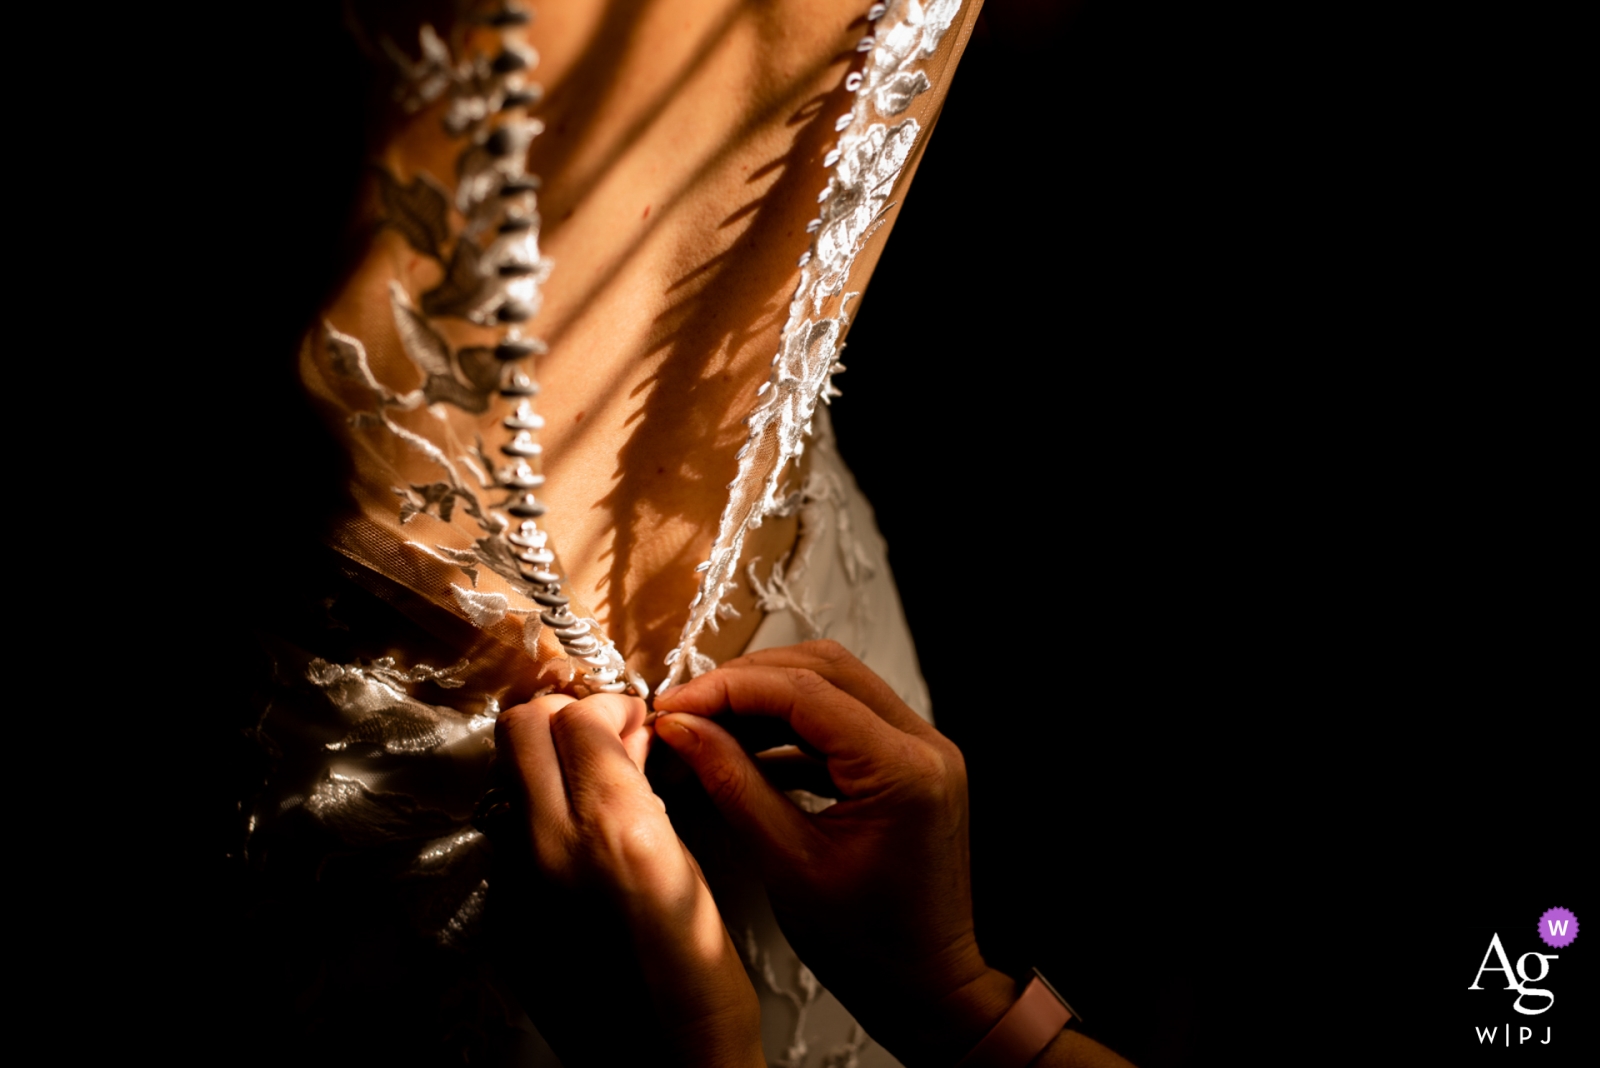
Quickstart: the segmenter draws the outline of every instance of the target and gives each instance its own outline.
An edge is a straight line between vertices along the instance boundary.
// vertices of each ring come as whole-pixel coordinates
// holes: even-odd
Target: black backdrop
[[[970,767],[979,936],[992,960],[1016,972],[1037,964],[1086,1016],[1090,1030],[1144,1066],[1206,1063],[1201,1020],[1223,948],[1237,945],[1234,916],[1255,790],[1237,781],[1236,729],[1248,687],[1239,668],[1261,635],[1237,624],[1238,601],[1262,596],[1245,559],[1260,488],[1228,456],[1239,429],[1222,381],[1237,372],[1224,340],[1204,330],[1226,288],[1195,268],[1193,243],[1222,153],[1217,145],[1197,154],[1185,119],[1173,16],[1144,6],[1093,4],[988,8],[960,68],[915,183],[852,329],[833,413],[841,450],[877,511],[941,728],[962,746]]]
[[[834,416],[842,452],[876,507],[941,726],[969,756],[979,939],[1003,967],[1044,969],[1104,1039],[1142,1065],[1363,1063],[1442,1063],[1478,1049],[1462,1010],[1490,1017],[1465,991],[1493,924],[1529,936],[1543,908],[1593,899],[1565,835],[1591,824],[1575,737],[1583,631],[1570,606],[1592,583],[1575,489],[1587,482],[1569,356],[1584,300],[1573,296],[1577,179],[1569,125],[1578,69],[1555,28],[1470,7],[1427,27],[1402,27],[1370,10],[1281,12],[1088,0],[1078,5],[991,5],[970,48],[851,335]],[[1578,1064],[1593,1042],[1576,945],[1564,961],[1561,1043],[1525,1057]]]

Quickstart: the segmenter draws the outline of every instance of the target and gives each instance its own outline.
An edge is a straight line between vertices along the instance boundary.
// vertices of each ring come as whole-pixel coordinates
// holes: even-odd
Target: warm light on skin
[[[660,1020],[703,1064],[752,1066],[763,1064],[759,1041],[759,1004],[698,866],[683,845],[642,770],[652,734],[644,701],[620,695],[597,695],[580,702],[563,695],[550,695],[502,713],[498,729],[503,748],[513,754],[528,793],[530,829],[536,857],[546,874],[571,890],[604,892],[613,901],[634,942]]]
[[[545,483],[539,494],[551,510],[541,521],[566,577],[565,592],[593,612],[629,663],[654,685],[665,675],[664,656],[677,642],[724,504],[757,390],[767,380],[826,173],[821,162],[837,138],[833,123],[852,98],[843,83],[864,25],[861,0],[783,0],[753,6],[728,0],[648,0],[620,16],[597,0],[542,7],[524,34],[541,59],[527,77],[547,94],[534,113],[546,128],[530,145],[528,168],[540,176],[541,251],[555,263],[529,331],[552,346],[536,363]],[[410,387],[417,373],[399,349],[388,301],[388,282],[397,279],[414,298],[440,282],[441,267],[384,226],[375,229],[366,257],[325,309],[330,323],[365,342],[379,379]],[[402,185],[424,171],[450,190],[461,145],[441,130],[442,102],[403,121],[376,156]],[[723,661],[744,647],[762,618],[753,594],[741,581],[726,601],[740,613],[700,637],[701,652]],[[748,534],[742,558],[767,568],[795,547],[797,518],[774,516]],[[908,111],[930,126],[947,88],[943,53],[928,62],[934,86]],[[442,317],[435,325],[454,347],[489,344],[493,330]],[[854,290],[864,288],[897,212],[893,211],[856,259]],[[480,419],[458,419],[454,436],[469,447],[478,426],[499,422],[503,401]],[[431,409],[395,417],[420,434],[438,434]],[[437,476],[398,450],[393,462],[422,482]],[[479,30],[467,45],[493,50],[495,36]],[[366,209],[372,223],[380,216],[375,187]],[[389,481],[369,495],[388,506]],[[899,184],[908,183],[918,160],[911,159]],[[798,487],[804,470],[784,475]]]
[[[701,1066],[761,1066],[759,1005],[699,868],[677,835],[640,769],[651,728],[687,763],[761,872],[775,906],[787,917],[784,930],[835,978],[846,1002],[877,1012],[857,1017],[907,1063],[946,1063],[952,1050],[971,1050],[1018,1000],[1015,980],[984,962],[972,920],[965,763],[958,748],[905,704],[886,683],[836,642],[821,641],[755,652],[656,696],[660,717],[647,716],[643,702],[626,697],[542,698],[501,715],[501,743],[514,752],[530,797],[533,843],[546,874],[576,890],[604,892],[615,903],[645,977],[653,1009],[675,1049]],[[708,717],[719,715],[776,717],[788,723],[809,750],[822,756],[843,801],[819,814],[807,814],[783,797],[729,732]],[[1130,1068],[1127,1062],[1082,1036],[1065,1031],[1049,1041],[1034,1063],[1051,1068]]]

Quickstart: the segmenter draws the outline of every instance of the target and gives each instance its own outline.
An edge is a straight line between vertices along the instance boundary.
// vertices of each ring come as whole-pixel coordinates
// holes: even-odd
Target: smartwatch
[[[1032,978],[1026,985],[1017,1001],[974,1048],[958,1063],[957,1068],[1023,1068],[1035,1059],[1065,1027],[1081,1021],[1081,1017],[1035,967]]]

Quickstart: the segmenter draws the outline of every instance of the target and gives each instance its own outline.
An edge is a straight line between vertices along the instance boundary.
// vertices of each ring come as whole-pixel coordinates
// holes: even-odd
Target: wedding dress
[[[745,652],[828,636],[846,645],[926,719],[932,710],[872,513],[835,450],[825,408],[856,285],[851,267],[904,188],[902,173],[932,122],[917,100],[932,87],[927,70],[947,76],[975,13],[957,0],[874,4],[847,83],[856,103],[835,125],[839,144],[826,156],[820,208],[770,374],[746,423],[750,430],[680,640],[654,678],[623,658],[594,615],[569,596],[536,497],[539,418],[525,402],[538,394],[519,360],[543,348],[517,328],[535,312],[550,265],[538,252],[538,213],[502,207],[493,199],[534,196],[519,163],[538,125],[489,122],[513,97],[534,97],[520,75],[533,57],[510,36],[500,52],[461,61],[425,26],[420,61],[400,55],[417,108],[449,98],[446,120],[466,140],[454,195],[434,178],[382,176],[388,228],[446,267],[441,284],[419,293],[393,278],[351,284],[381,295],[400,343],[384,352],[328,319],[303,342],[300,377],[347,451],[353,508],[327,531],[330,558],[318,626],[268,638],[275,684],[257,732],[275,759],[248,818],[255,863],[292,882],[296,873],[345,887],[344,925],[366,926],[312,982],[324,1000],[359,983],[361,954],[405,940],[431,945],[457,963],[414,989],[419,1002],[435,997],[452,1007],[419,1026],[450,1027],[524,1065],[557,1063],[525,1016],[471,963],[492,883],[492,850],[473,820],[491,777],[494,721],[501,707],[550,690],[640,692],[714,666],[700,645],[737,613],[728,596],[743,586],[760,617]],[[760,993],[768,1061],[790,1067],[892,1064],[794,957],[757,888],[746,885],[718,901]],[[793,519],[796,540],[774,559],[761,560],[745,539],[764,522]],[[515,30],[523,21],[508,7],[495,25]],[[466,222],[459,234],[444,223],[450,207]],[[445,324],[451,317],[477,324],[478,335]],[[827,803],[797,791],[802,806]]]

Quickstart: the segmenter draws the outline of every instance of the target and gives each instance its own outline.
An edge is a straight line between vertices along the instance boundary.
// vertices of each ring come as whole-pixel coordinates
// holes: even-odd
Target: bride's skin
[[[592,609],[632,665],[656,683],[665,654],[675,646],[714,536],[756,391],[768,376],[826,173],[821,159],[837,140],[833,120],[850,109],[844,76],[861,65],[867,0],[647,0],[630,6],[591,0],[527,4],[535,16],[525,35],[541,57],[533,76],[547,94],[533,113],[547,125],[530,150],[529,168],[541,177],[542,248],[555,265],[531,332],[551,345],[538,364],[549,513],[544,519],[576,599]],[[377,366],[402,359],[388,310],[387,283],[396,277],[413,296],[438,284],[441,267],[413,250],[392,230],[379,229],[356,270],[330,304],[327,320],[364,340]],[[450,184],[463,143],[443,134],[437,106],[406,120],[378,153],[380,163],[403,183],[421,170]],[[741,615],[700,638],[700,649],[720,661],[740,652],[761,620],[744,583],[727,598]],[[747,537],[744,561],[759,557],[761,576],[796,543],[797,520],[773,518]],[[973,1],[944,41],[929,74],[955,60],[977,14]],[[864,288],[890,226],[885,224],[857,260],[852,288]],[[938,76],[912,112],[930,126],[950,79]],[[492,334],[459,320],[438,320],[454,344],[481,344]],[[478,29],[468,45],[493,51],[495,35]],[[904,353],[875,353],[871,359],[905,359]]]

